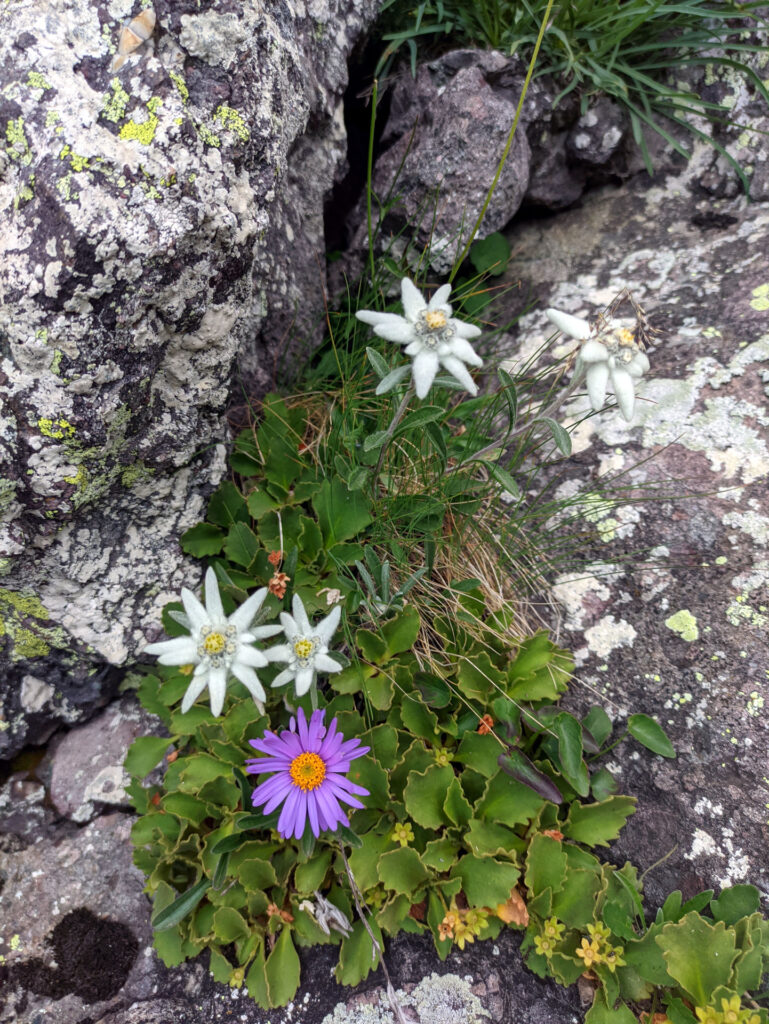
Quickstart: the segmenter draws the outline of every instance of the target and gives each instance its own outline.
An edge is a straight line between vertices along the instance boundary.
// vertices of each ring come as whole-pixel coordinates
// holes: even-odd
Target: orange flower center
[[[319,755],[309,752],[304,752],[292,760],[289,771],[293,784],[306,791],[315,789],[320,786],[326,775],[326,764]]]
[[[445,313],[441,311],[427,311],[424,318],[428,327],[432,329],[438,329],[446,326],[447,320]]]
[[[208,654],[219,654],[225,649],[226,641],[225,637],[220,632],[210,632],[205,638],[203,642],[203,647]]]

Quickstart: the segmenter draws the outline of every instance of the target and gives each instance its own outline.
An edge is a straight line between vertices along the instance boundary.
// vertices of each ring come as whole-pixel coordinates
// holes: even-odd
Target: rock
[[[646,878],[647,900],[653,909],[676,887],[690,897],[695,891],[750,881],[769,894],[769,865],[766,860],[769,740],[767,679],[769,606],[769,413],[768,274],[757,254],[769,245],[769,205],[698,198],[695,185],[711,156],[701,149],[682,173],[651,186],[645,177],[586,195],[581,208],[564,212],[557,219],[519,227],[509,234],[515,256],[507,272],[548,305],[584,317],[602,310],[626,285],[660,332],[650,350],[651,371],[640,385],[634,420],[629,425],[612,409],[583,420],[573,434],[574,454],[555,495],[564,499],[584,488],[608,487],[601,508],[585,510],[598,531],[589,549],[582,537],[580,561],[560,576],[555,594],[564,615],[562,642],[576,651],[579,687],[572,698],[578,708],[600,703],[619,724],[636,711],[656,716],[672,738],[678,757],[670,762],[626,741],[609,762],[622,791],[638,797],[638,809],[610,854],[618,863],[628,858],[645,870],[665,858]],[[523,317],[512,361],[523,360],[553,332],[540,309]],[[582,418],[588,405],[582,396],[558,415],[566,425]],[[629,504],[610,479],[640,495],[652,488],[653,502]],[[562,357],[574,344],[561,338],[550,351]]]
[[[122,766],[129,746],[139,735],[158,734],[160,724],[157,718],[146,713],[132,698],[125,697],[113,704],[86,725],[73,728],[56,742],[47,756],[50,766],[49,794],[52,802],[59,814],[79,823],[87,822],[94,816],[98,805],[129,807],[131,801],[124,790],[130,779]]]
[[[179,548],[178,536],[202,516],[207,496],[224,473],[225,410],[238,354],[253,377],[266,349],[259,373],[271,377],[276,341],[301,294],[308,318],[323,311],[315,255],[323,251],[322,200],[344,151],[340,111],[348,53],[377,8],[374,0],[326,0],[276,8],[217,0],[201,12],[195,0],[157,1],[155,32],[114,72],[111,66],[122,19],[133,13],[129,3],[44,0],[32,7],[15,6],[0,38],[0,135],[4,141],[0,204],[4,222],[0,318],[0,516],[0,690],[0,757],[45,739],[57,721],[72,723],[92,712],[114,684],[102,667],[125,663],[156,629],[159,608],[184,585],[200,582]],[[26,676],[42,680],[49,692],[20,686]]]
[[[607,97],[601,96],[577,122],[569,132],[566,145],[576,160],[591,167],[603,167],[617,151],[623,140],[627,129],[627,116],[619,105]]]

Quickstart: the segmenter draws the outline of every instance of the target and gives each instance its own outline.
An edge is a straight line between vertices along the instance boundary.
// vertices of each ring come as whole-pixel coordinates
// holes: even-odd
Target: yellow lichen
[[[43,435],[51,438],[59,440],[72,438],[75,433],[75,427],[65,419],[61,418],[55,420],[43,417],[37,420],[37,424],[38,428]]]

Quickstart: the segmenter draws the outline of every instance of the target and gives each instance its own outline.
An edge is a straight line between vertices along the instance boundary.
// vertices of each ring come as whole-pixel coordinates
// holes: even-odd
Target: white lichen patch
[[[584,631],[584,636],[590,652],[598,658],[605,659],[614,651],[622,647],[632,647],[637,634],[635,628],[623,618],[617,619],[611,613],[599,619],[595,624]]]
[[[564,608],[566,615],[564,626],[570,630],[581,630],[585,622],[592,617],[595,607],[601,607],[609,598],[611,593],[607,580],[612,578],[610,573],[604,571],[612,567],[600,566],[586,567],[584,572],[565,574],[558,576],[552,588],[553,595],[558,603]]]
[[[415,1024],[486,1024],[490,1019],[477,996],[473,994],[469,981],[454,974],[438,975],[434,973],[418,983],[410,993],[397,992],[396,996],[402,1008],[408,1012]],[[395,1017],[384,992],[373,995],[374,1001],[350,1007],[342,1002],[336,1006],[333,1012],[324,1018],[323,1024],[395,1024]]]

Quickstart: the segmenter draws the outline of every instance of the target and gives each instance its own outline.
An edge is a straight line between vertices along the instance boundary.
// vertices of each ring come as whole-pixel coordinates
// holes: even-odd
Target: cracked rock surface
[[[109,697],[111,681],[96,674],[131,659],[157,621],[159,608],[184,584],[197,585],[197,573],[182,556],[178,535],[201,518],[207,496],[224,473],[225,411],[237,356],[243,372],[262,384],[272,375],[273,353],[302,295],[305,311],[323,309],[316,251],[323,251],[322,202],[345,151],[340,112],[349,52],[376,10],[376,0],[318,0],[259,4],[157,0],[155,32],[115,71],[112,64],[122,23],[138,12],[128,0],[42,0],[8,7],[0,44],[0,425],[0,756],[8,756],[27,742],[43,742],[56,722],[73,723]]]

